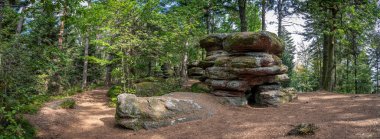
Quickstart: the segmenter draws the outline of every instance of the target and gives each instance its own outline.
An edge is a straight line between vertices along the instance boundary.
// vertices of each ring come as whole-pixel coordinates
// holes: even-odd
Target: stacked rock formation
[[[229,100],[238,98],[238,100],[243,100],[239,105],[243,105],[248,101],[243,101],[247,99],[254,103],[273,105],[290,101],[297,96],[294,90],[289,88],[283,89],[280,82],[287,81],[289,78],[287,74],[288,68],[282,64],[280,57],[284,49],[284,44],[275,34],[263,31],[265,32],[246,32],[227,34],[213,34],[208,36],[200,41],[200,46],[207,51],[207,55],[206,59],[194,65],[189,65],[189,76],[194,77],[209,85],[212,89],[211,93],[217,96],[227,97]]]

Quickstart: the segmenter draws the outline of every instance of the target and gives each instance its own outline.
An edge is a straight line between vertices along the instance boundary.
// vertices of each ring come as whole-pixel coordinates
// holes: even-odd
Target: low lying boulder
[[[264,92],[260,92],[258,100],[259,100],[258,104],[263,105],[268,105],[277,106],[277,105],[289,102],[295,99],[297,99],[297,94],[295,89],[291,88],[284,88],[286,89],[276,90],[272,90]]]
[[[148,129],[155,128],[172,125],[183,122],[195,120],[200,119],[206,117],[202,111],[203,107],[197,103],[192,100],[182,99],[174,99],[176,98],[162,96],[158,97],[138,97],[132,94],[123,93],[118,96],[118,101],[117,105],[115,119],[117,124],[128,129],[137,130],[143,128]]]

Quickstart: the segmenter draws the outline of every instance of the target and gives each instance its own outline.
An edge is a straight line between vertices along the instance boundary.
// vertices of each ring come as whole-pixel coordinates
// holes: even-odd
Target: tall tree
[[[265,31],[266,31],[266,21],[265,23],[266,17],[266,9],[267,1],[265,0],[261,0],[261,14],[262,18],[261,16],[262,25],[261,23],[262,29],[260,30]]]
[[[242,32],[246,32],[248,29],[247,21],[246,16],[246,10],[247,0],[238,0],[239,13],[240,21],[240,31]]]

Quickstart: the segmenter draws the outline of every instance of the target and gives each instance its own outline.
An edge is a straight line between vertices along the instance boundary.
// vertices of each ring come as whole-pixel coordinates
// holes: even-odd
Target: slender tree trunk
[[[347,57],[346,64],[346,82],[345,80],[346,84],[347,85],[348,84],[349,78],[349,60]],[[349,93],[350,92],[350,88],[349,90],[348,85],[346,88],[346,93]]]
[[[376,64],[376,72],[377,70],[376,75],[376,82],[377,80],[376,88],[376,93],[380,93],[379,87],[380,89],[379,76],[380,76],[379,73],[379,64],[380,60],[379,62],[380,55],[378,51],[377,53]]]
[[[88,68],[88,62],[87,57],[88,57],[89,41],[89,36],[88,33],[85,39],[84,57],[83,72],[82,80],[83,79],[82,85],[82,89],[85,89],[86,88],[88,83],[87,84]]]
[[[240,17],[240,22],[241,32],[246,32],[248,29],[246,17],[246,5],[247,1],[245,0],[238,0],[239,13]]]
[[[266,25],[265,21],[266,11],[266,0],[262,0],[261,3],[262,1],[262,16],[261,21],[262,19],[262,31],[266,31]]]
[[[63,38],[64,40],[63,36],[65,27],[65,21],[67,9],[66,2],[64,2],[62,11],[62,15],[60,19],[60,28],[58,36],[58,48],[62,50],[63,48]]]
[[[352,35],[351,43],[352,47],[352,53],[354,61],[354,66],[353,64],[354,70],[354,76],[355,88],[354,93],[357,94],[358,92],[358,87],[357,72],[357,66],[358,50],[356,40],[356,33],[353,31],[351,31]]]
[[[187,42],[186,40],[185,47],[185,51],[186,51],[183,57],[182,61],[181,70],[181,74],[182,82],[185,83],[186,83],[187,79],[188,81],[187,71],[188,55],[187,51],[189,44],[188,40]]]
[[[110,85],[111,87],[111,78],[112,66],[111,64],[107,64],[106,69],[105,85],[109,87]],[[113,57],[111,53],[108,53],[107,56],[107,61],[112,61]]]
[[[149,60],[148,65],[148,76],[147,74],[148,77],[152,76],[152,62],[153,61]]]
[[[21,14],[18,21],[16,32],[16,34],[20,34],[22,30],[24,21],[23,12],[25,7],[23,6],[21,6],[20,9],[21,13],[20,11]]]
[[[282,26],[283,12],[282,8],[283,4],[283,0],[278,0],[278,6],[277,4],[278,12],[278,36],[281,38],[283,38],[282,33],[283,31]]]
[[[2,25],[3,15],[3,9],[5,6],[4,7],[5,3],[3,0],[0,0],[0,29],[2,29]]]
[[[211,32],[211,4],[210,3],[212,2],[210,2],[208,8],[207,6],[205,15],[206,19],[206,23],[207,29],[207,34],[210,34]]]
[[[355,54],[354,59],[354,65],[355,69],[354,67],[354,73],[355,87],[355,94],[359,93],[358,92],[358,87],[357,72],[357,57]]]
[[[126,61],[125,58],[125,51],[122,47],[121,50],[123,53],[121,61],[122,63],[121,62],[122,66],[122,73],[121,82],[123,86],[123,91],[126,91],[127,85],[126,86],[127,82],[127,68],[125,62]]]

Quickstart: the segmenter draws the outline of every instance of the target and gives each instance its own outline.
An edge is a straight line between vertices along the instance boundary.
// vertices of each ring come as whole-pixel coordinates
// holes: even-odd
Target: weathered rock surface
[[[270,54],[280,55],[283,51],[284,49],[284,45],[282,41],[273,33],[265,31],[261,31],[263,32],[244,32],[234,33],[229,35],[224,39],[223,44],[223,50],[233,52],[266,52]]]
[[[275,90],[268,91],[262,92],[260,92],[259,97],[259,101],[258,103],[262,105],[278,105],[284,103],[289,102],[297,98],[296,91],[292,88],[285,88],[287,89]]]
[[[284,49],[284,43],[274,34],[269,32],[263,31],[261,32],[243,32],[228,34],[215,34],[208,36],[200,41],[201,47],[206,49],[207,52],[205,60],[199,62],[198,65],[189,69],[189,76],[193,78],[198,78],[212,88],[212,94],[226,98],[232,97],[230,100],[243,100],[238,98],[245,97],[246,100],[252,100],[260,104],[275,105],[293,100],[297,95],[294,90],[285,90],[281,88],[281,82],[290,80],[287,74],[288,68],[284,65],[279,57]],[[224,101],[236,106],[236,101]],[[242,105],[246,103],[238,103]]]
[[[161,96],[163,97],[137,97],[132,94],[127,94],[126,93],[118,95],[118,102],[116,112],[116,120],[117,124],[129,129],[137,130],[143,128],[147,129],[160,127],[172,125],[183,122],[200,119],[209,116],[202,111],[203,107],[197,103],[192,100],[184,99],[176,99],[176,98]]]

